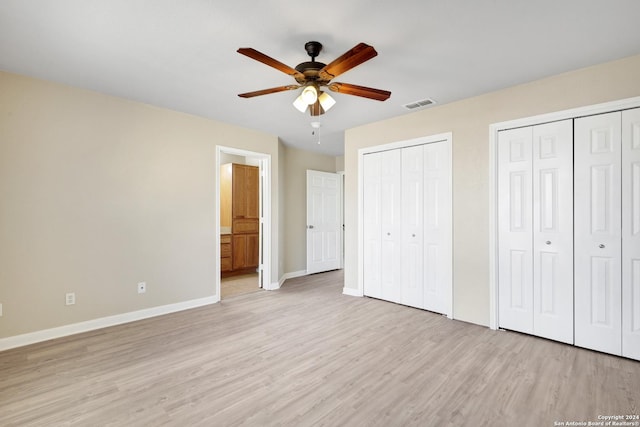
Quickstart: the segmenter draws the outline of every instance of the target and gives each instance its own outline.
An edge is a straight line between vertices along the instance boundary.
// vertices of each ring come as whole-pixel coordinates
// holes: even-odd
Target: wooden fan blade
[[[380,101],[384,101],[390,97],[391,92],[389,91],[366,87],[351,84],[343,83],[332,83],[327,87],[331,90],[335,92],[367,98]]]
[[[304,75],[296,70],[252,48],[239,48],[237,52],[255,60],[261,62],[295,78],[304,78]]]
[[[252,92],[244,93],[238,95],[239,97],[248,98],[274,93],[285,91],[298,89],[301,86],[295,85],[286,85],[288,86],[283,86],[266,89],[261,90]]]
[[[364,43],[360,43],[324,67],[319,72],[319,77],[325,80],[330,80],[341,74],[374,57],[377,56],[377,51],[371,46]]]

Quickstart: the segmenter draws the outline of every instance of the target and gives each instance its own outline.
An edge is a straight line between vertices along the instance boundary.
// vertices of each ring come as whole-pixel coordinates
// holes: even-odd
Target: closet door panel
[[[500,131],[498,139],[498,235],[499,327],[527,333],[533,333],[533,280],[532,193],[532,127]]]
[[[424,254],[423,240],[424,230],[424,149],[421,145],[401,149],[402,177],[402,269],[401,303],[412,307],[423,308],[423,288]]]
[[[547,338],[573,344],[573,126],[572,119],[535,126],[533,130],[533,314],[534,334]]]
[[[575,345],[615,354],[621,354],[621,163],[621,113],[617,112],[575,119],[574,205],[576,213],[575,226]]]
[[[400,149],[386,151],[381,153],[380,173],[381,187],[380,199],[381,203],[381,254],[380,258],[381,278],[381,298],[390,301],[399,303],[401,295],[401,230],[401,207],[402,196],[401,191],[401,175],[402,167]]]
[[[363,274],[364,295],[378,298],[382,298],[381,277],[381,236],[382,232],[381,217],[381,208],[382,204],[381,197],[381,153],[372,153],[364,156],[363,161],[363,254],[364,269]]]
[[[451,315],[451,308],[448,303],[451,299],[447,293],[451,291],[452,269],[452,262],[450,257],[452,236],[450,219],[451,215],[450,165],[450,155],[448,146],[444,141],[424,145],[424,179],[425,185],[424,210],[425,214],[424,223],[424,239],[425,265],[423,283],[424,281],[424,309],[444,314]]]
[[[622,355],[628,357],[640,360],[640,108],[622,112],[622,237],[622,308],[623,316]]]

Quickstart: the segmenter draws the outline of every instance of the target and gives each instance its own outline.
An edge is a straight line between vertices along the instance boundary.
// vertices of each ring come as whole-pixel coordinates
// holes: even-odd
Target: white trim
[[[307,274],[306,270],[300,270],[298,271],[286,273],[281,277],[278,283],[278,288],[281,287],[284,282],[288,279],[290,279],[300,277],[307,275]]]
[[[351,288],[344,287],[343,290],[343,294],[349,296],[358,297],[362,297],[364,296],[363,293],[357,290],[355,290]]]
[[[267,248],[263,252],[261,262],[262,268],[263,288],[267,290],[272,290],[280,288],[271,282],[272,251],[271,246],[272,239],[271,232],[272,228],[271,219],[271,200],[272,196],[271,187],[271,154],[254,152],[236,148],[216,145],[216,167],[215,204],[216,202],[215,214],[214,237],[217,256],[215,261],[216,265],[215,292],[219,300],[221,282],[220,271],[220,258],[219,253],[220,241],[220,159],[223,152],[229,154],[247,157],[259,158],[259,168],[260,174],[264,174],[264,185],[262,189],[263,194],[262,201],[263,225],[262,229],[263,233],[260,233],[260,238],[262,242],[262,247]],[[273,254],[273,258],[277,261],[277,254]]]
[[[340,214],[340,220],[341,224],[340,229],[340,238],[341,242],[340,251],[340,269],[344,269],[344,238],[345,234],[344,229],[344,220],[345,222],[344,214],[344,210],[345,206],[344,201],[344,185],[345,175],[344,171],[340,171],[336,173],[341,177],[341,181],[340,185],[341,189],[340,201],[341,205]]]
[[[0,339],[0,351],[28,345],[53,339],[104,328],[172,313],[217,303],[219,301],[217,296],[212,296],[203,298],[130,312],[91,320],[38,331]]]
[[[374,146],[362,148],[358,150],[358,197],[357,201],[358,205],[358,251],[357,256],[358,260],[357,277],[357,289],[343,287],[343,293],[347,295],[360,296],[364,296],[364,241],[363,201],[364,193],[363,188],[364,176],[363,165],[365,153],[366,154],[431,143],[442,142],[446,142],[449,150],[449,184],[451,199],[451,204],[450,208],[451,216],[450,220],[451,222],[451,262],[453,263],[453,137],[452,132],[446,132],[444,133],[395,142]],[[454,319],[453,312],[453,265],[451,267],[451,286],[449,300],[446,305],[449,307],[449,312],[445,313],[450,319]]]
[[[498,247],[497,240],[497,184],[497,148],[498,132],[502,130],[535,125],[550,122],[564,120],[640,107],[640,96],[625,99],[544,114],[496,123],[489,125],[489,237],[489,278],[490,282],[489,317],[489,327],[494,330],[498,328],[499,321],[498,316],[497,267],[497,251]]]
[[[279,290],[282,284],[282,282],[280,281],[276,282],[274,282],[270,283],[269,287],[267,290],[271,291],[274,290]]]

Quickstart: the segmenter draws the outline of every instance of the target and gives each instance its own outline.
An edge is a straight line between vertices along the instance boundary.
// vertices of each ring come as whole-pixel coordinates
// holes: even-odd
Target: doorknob
[[[551,243],[551,241],[546,241],[545,243],[546,245],[550,245]]]
[[[307,227],[308,229],[312,229],[315,227],[312,225],[308,225]]]
[[[600,248],[602,249],[606,247],[605,246],[604,244],[600,244],[599,247]]]

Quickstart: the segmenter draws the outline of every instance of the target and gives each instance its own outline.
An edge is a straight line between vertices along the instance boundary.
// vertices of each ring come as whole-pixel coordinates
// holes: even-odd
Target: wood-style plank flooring
[[[0,353],[0,426],[11,426],[497,426],[553,426],[566,421],[598,421],[598,415],[640,415],[640,362],[603,354],[516,333],[496,331],[426,312],[372,299],[342,296],[342,272],[337,271],[288,280],[281,290],[240,295],[209,306],[24,347]]]

